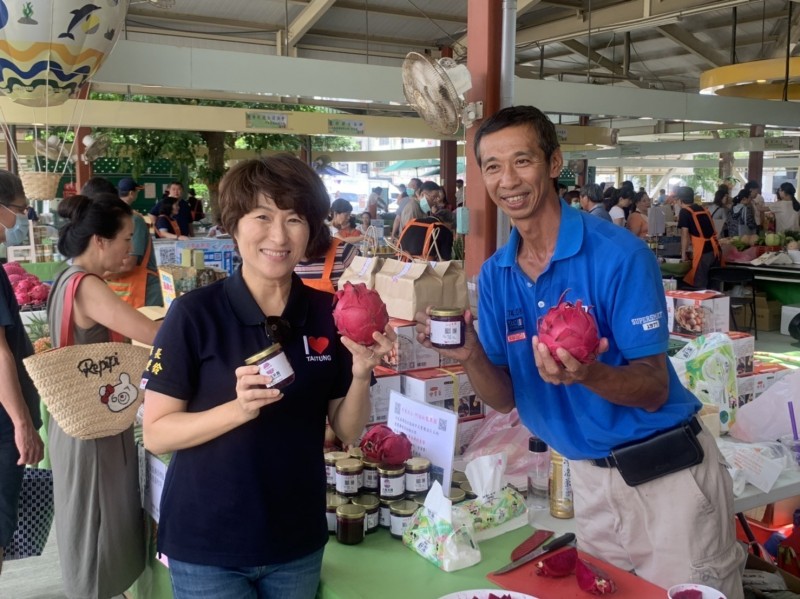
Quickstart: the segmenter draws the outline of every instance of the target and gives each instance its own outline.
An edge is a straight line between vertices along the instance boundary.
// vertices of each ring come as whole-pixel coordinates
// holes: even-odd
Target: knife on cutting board
[[[547,553],[566,546],[574,542],[576,538],[574,533],[566,533],[550,541],[539,549],[532,552],[519,559],[515,560],[503,567],[491,573],[495,575],[506,573],[530,562]]]
[[[539,529],[513,550],[510,556],[511,562],[521,558],[537,548],[553,536],[554,532],[549,530]]]

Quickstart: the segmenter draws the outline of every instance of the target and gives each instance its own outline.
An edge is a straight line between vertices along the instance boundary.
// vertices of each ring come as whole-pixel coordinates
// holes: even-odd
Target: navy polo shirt
[[[686,420],[700,408],[700,402],[682,385],[666,355],[669,336],[666,305],[659,267],[653,254],[643,242],[624,228],[572,208],[561,200],[561,218],[555,250],[550,262],[534,283],[518,265],[517,255],[521,238],[517,229],[513,229],[508,243],[497,251],[482,267],[479,288],[479,337],[491,363],[510,369],[515,400],[521,418],[526,427],[569,459],[605,458],[611,449],[629,441],[641,439]],[[544,382],[536,369],[531,340],[537,333],[537,323],[566,291],[565,299],[573,303],[580,299],[591,311],[597,322],[600,336],[608,338],[609,350],[598,358],[610,366],[622,366],[638,358],[663,354],[669,374],[669,394],[667,402],[656,412],[613,404],[580,384],[556,385]]]
[[[325,506],[326,485],[323,456],[324,431],[329,401],[346,396],[352,377],[352,354],[342,345],[332,319],[332,295],[306,287],[295,274],[284,315],[292,328],[281,344],[295,372],[295,382],[283,389],[284,399],[262,408],[259,417],[199,446],[175,452],[168,468],[160,509],[158,550],[176,560],[223,567],[252,566],[288,562],[320,549],[328,539]],[[144,376],[146,388],[187,402],[187,412],[202,412],[236,398],[236,368],[269,345],[265,329],[265,317],[245,284],[239,268],[233,276],[175,299],[158,334]]]

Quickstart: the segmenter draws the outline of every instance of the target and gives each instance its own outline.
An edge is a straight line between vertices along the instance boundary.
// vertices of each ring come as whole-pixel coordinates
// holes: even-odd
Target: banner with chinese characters
[[[365,131],[365,126],[364,121],[360,120],[335,118],[328,118],[328,133],[336,135],[364,135]]]
[[[449,489],[451,484],[458,419],[456,412],[411,399],[392,389],[390,395],[389,412],[387,425],[396,433],[404,433],[411,441],[413,455],[428,458],[431,462],[431,474],[433,480],[438,480],[444,489]]]
[[[249,129],[287,129],[288,125],[288,115],[283,113],[261,112],[246,112],[246,127]]]

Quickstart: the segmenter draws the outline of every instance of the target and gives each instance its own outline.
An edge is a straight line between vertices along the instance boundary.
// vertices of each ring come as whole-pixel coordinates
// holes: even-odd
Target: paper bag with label
[[[360,283],[364,283],[368,289],[374,289],[375,283],[375,275],[380,269],[383,262],[382,258],[373,256],[369,257],[356,256],[344,271],[338,282],[338,289],[343,289],[344,283],[349,282],[354,285]]]
[[[429,262],[432,268],[442,281],[442,295],[441,306],[450,307],[469,308],[468,294],[466,282],[466,276],[463,267],[463,262],[453,260],[451,261]]]
[[[375,288],[386,305],[389,316],[411,321],[415,320],[416,313],[424,310],[428,306],[441,304],[442,296],[442,281],[433,271],[427,263],[409,262],[404,262],[394,259],[386,259],[381,269],[375,276]]]
[[[439,482],[435,481],[425,500],[424,506],[417,511],[403,534],[403,543],[420,555],[444,571],[451,572],[477,564],[481,559],[481,553],[474,540],[470,522],[461,523],[452,521],[452,502],[445,496]]]

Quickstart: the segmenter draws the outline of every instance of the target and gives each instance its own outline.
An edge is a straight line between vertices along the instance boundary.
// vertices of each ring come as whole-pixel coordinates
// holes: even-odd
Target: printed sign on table
[[[444,489],[450,489],[451,483],[458,418],[456,412],[413,400],[394,390],[390,394],[389,412],[387,425],[396,433],[405,433],[411,442],[413,455],[428,458],[431,462],[432,478],[439,481]]]

